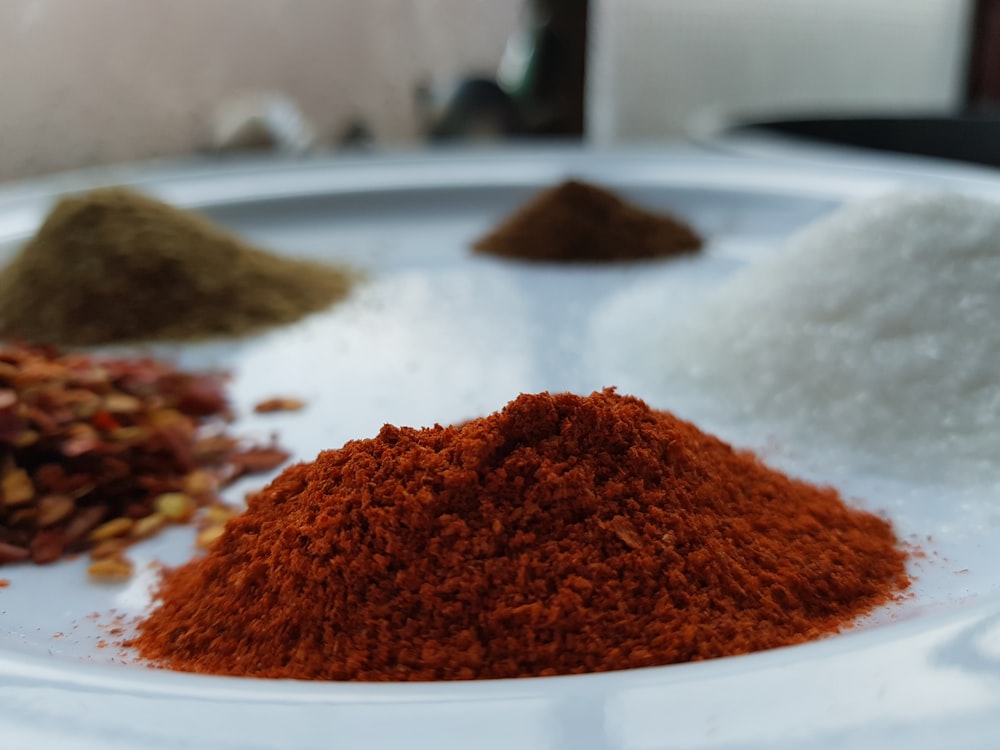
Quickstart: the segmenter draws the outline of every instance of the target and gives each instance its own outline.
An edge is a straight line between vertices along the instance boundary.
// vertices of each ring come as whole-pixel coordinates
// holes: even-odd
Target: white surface
[[[599,0],[594,2],[588,85],[588,136],[600,144],[686,135],[691,120],[709,114],[777,117],[801,112],[852,113],[859,111],[944,110],[957,106],[963,97],[971,4],[968,0],[839,0],[829,3],[768,0]]]
[[[1000,487],[1000,330],[993,325],[1000,316],[1000,204],[948,192],[912,190],[854,203],[801,231],[767,258],[723,281],[679,319],[666,321],[635,346],[635,355],[623,358],[631,371],[658,373],[663,387],[675,392],[679,381],[691,383],[692,398],[703,402],[698,412],[713,410],[730,423],[739,414],[758,435],[765,424],[782,444],[839,451],[838,461],[861,471],[878,471],[912,479]],[[620,325],[635,329],[626,312],[630,304],[642,318],[648,314],[631,297],[620,304]],[[655,392],[655,382],[647,382],[642,390]]]
[[[572,151],[527,151],[336,162],[279,163],[129,174],[142,187],[183,205],[205,205],[216,219],[277,250],[347,260],[370,270],[371,279],[349,302],[296,326],[244,341],[172,351],[185,366],[222,365],[234,370],[233,399],[242,416],[261,397],[290,394],[310,402],[302,414],[243,416],[233,429],[263,436],[274,427],[299,459],[375,431],[385,421],[414,425],[456,420],[493,411],[522,390],[591,390],[607,384],[611,368],[638,387],[650,373],[630,372],[620,329],[610,341],[605,321],[621,305],[643,306],[650,316],[670,316],[730,272],[767,254],[781,239],[849,198],[876,194],[918,177],[902,172],[823,169],[666,152],[579,153]],[[950,488],[915,485],[878,476],[839,476],[819,460],[797,465],[764,435],[748,435],[774,462],[815,479],[832,479],[855,502],[890,515],[904,539],[920,545],[928,556],[913,560],[914,597],[882,610],[848,634],[801,646],[704,663],[585,676],[463,683],[377,685],[240,680],[146,670],[112,647],[97,647],[115,613],[130,617],[146,604],[149,573],[120,588],[87,584],[84,561],[0,569],[12,586],[0,590],[0,735],[3,748],[551,748],[559,750],[693,748],[992,748],[1000,724],[1000,519],[987,496],[954,496]],[[710,239],[702,258],[601,268],[530,266],[470,255],[467,244],[530,194],[569,174],[604,184],[649,207],[672,210],[691,221]],[[0,239],[13,244],[31,232],[53,199],[52,191],[90,184],[93,176],[71,176],[0,192]],[[139,563],[183,561],[191,554],[191,532],[181,528],[134,549]],[[1000,183],[989,173],[937,170],[918,178],[923,182],[1000,198]],[[665,394],[650,403],[683,413],[690,405]],[[666,298],[680,279],[690,280],[686,293]]]

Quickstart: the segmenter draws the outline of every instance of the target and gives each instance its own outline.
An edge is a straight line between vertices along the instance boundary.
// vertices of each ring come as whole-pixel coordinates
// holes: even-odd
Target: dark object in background
[[[754,135],[778,135],[818,142],[983,164],[1000,167],[1000,116],[967,116],[854,117],[786,119],[766,122],[757,122],[736,126],[723,135],[729,136]]]
[[[522,134],[524,129],[515,103],[495,80],[484,77],[466,78],[442,94],[427,85],[420,85],[415,93],[418,116],[422,120],[425,136],[432,141],[455,139],[478,140],[503,138]]]
[[[529,0],[523,10],[522,25],[509,40],[498,74],[500,84],[516,103],[529,132],[538,135],[567,135],[582,136],[584,128],[584,110],[588,9],[588,0]]]
[[[426,84],[417,88],[416,102],[425,135],[432,140],[463,139],[496,139],[515,136],[558,136],[580,138],[584,131],[588,0],[527,0],[523,8],[522,21],[509,40],[496,77],[467,77],[442,94]]]
[[[983,112],[1000,110],[1000,0],[978,0],[975,4],[969,47],[969,59],[966,83],[966,104],[970,111]]]
[[[359,117],[347,121],[335,135],[333,140],[335,147],[341,150],[366,151],[373,149],[375,145],[375,134],[365,119]]]
[[[876,112],[864,116],[825,118],[817,116],[744,123],[729,129],[722,136],[771,136],[953,160],[1000,167],[1000,0],[976,0],[969,32],[969,52],[964,106],[956,113],[915,113],[908,116],[879,116]]]

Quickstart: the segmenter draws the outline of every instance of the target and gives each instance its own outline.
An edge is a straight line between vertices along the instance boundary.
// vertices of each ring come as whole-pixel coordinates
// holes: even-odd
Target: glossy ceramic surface
[[[784,238],[851,198],[877,194],[905,184],[934,185],[1000,199],[1000,181],[989,173],[963,169],[800,165],[663,150],[596,153],[550,149],[342,160],[177,165],[57,178],[0,190],[0,235],[5,257],[34,230],[58,193],[104,183],[128,183],[182,206],[195,207],[275,252],[346,261],[366,270],[369,278],[347,302],[293,326],[236,342],[153,349],[185,366],[230,369],[238,433],[265,437],[274,429],[299,460],[374,432],[385,422],[417,426],[456,421],[492,412],[522,392],[568,390],[584,393],[610,385],[697,420],[683,392],[630,358],[668,317],[742,267],[775,250]],[[99,586],[86,581],[84,560],[0,570],[11,584],[0,591],[0,744],[6,748],[485,748],[554,749],[994,747],[1000,731],[1000,504],[993,489],[917,486],[889,477],[841,475],[813,455],[790,455],[750,430],[721,422],[711,429],[764,452],[787,470],[836,485],[852,501],[890,516],[902,537],[926,554],[913,560],[913,597],[877,612],[844,635],[806,645],[703,663],[587,676],[439,684],[331,684],[213,678],[146,669],[119,647],[109,629],[143,611],[157,562],[178,563],[193,555],[192,531],[178,528],[133,550],[141,574],[124,586]],[[649,208],[672,211],[695,225],[709,239],[706,252],[694,259],[594,268],[525,264],[471,255],[468,244],[535,192],[570,175],[602,184]],[[252,404],[277,394],[303,398],[309,406],[298,414],[252,415]],[[233,499],[260,481],[233,488]]]

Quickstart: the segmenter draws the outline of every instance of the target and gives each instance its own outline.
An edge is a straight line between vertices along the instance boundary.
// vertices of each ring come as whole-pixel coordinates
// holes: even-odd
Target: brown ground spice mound
[[[414,429],[385,426],[376,438],[356,441],[287,470],[250,502],[248,512],[233,520],[208,555],[166,573],[157,595],[159,602],[130,644],[152,662],[177,670],[256,677],[383,681],[495,678],[605,671],[721,657],[807,641],[836,631],[909,586],[904,555],[888,522],[844,504],[835,491],[788,478],[687,423],[609,390],[591,395],[522,395],[500,412],[459,426]]]
[[[702,240],[692,228],[675,218],[646,211],[628,203],[603,188],[580,181],[570,180],[540,194],[518,210],[487,235],[476,241],[473,247],[478,252],[525,260],[594,263],[661,258],[696,252],[703,245]]]
[[[182,340],[245,334],[267,326],[289,323],[344,298],[358,275],[344,268],[276,256],[249,245],[199,216],[123,188],[110,188],[61,199],[35,236],[0,274],[0,336],[59,345],[91,345],[140,340]]]

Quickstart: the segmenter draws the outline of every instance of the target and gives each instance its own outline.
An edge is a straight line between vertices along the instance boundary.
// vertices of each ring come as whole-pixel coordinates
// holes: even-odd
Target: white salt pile
[[[781,252],[725,282],[660,341],[662,362],[669,376],[690,381],[723,413],[757,421],[780,443],[838,450],[851,467],[913,477],[979,481],[1000,479],[1000,205],[958,195],[902,193],[851,205],[800,232]]]

